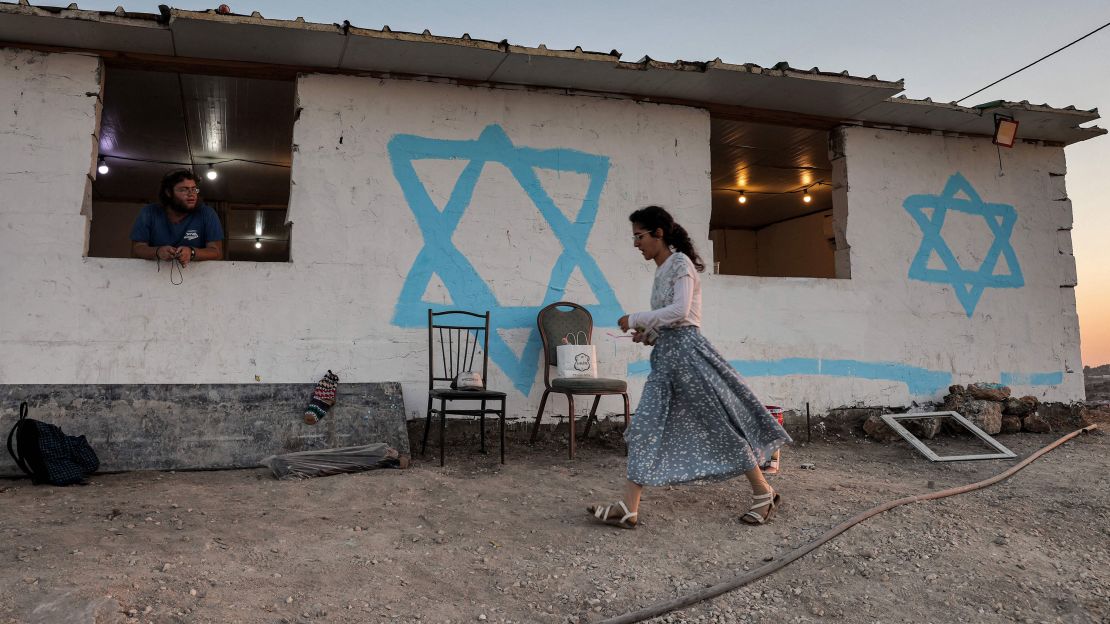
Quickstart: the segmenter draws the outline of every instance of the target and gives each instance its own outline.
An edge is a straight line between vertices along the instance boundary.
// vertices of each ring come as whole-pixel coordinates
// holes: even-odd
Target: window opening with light
[[[773,277],[849,278],[850,273],[843,225],[846,221],[846,206],[841,206],[833,190],[840,184],[834,178],[838,170],[830,156],[830,130],[743,121],[712,117],[710,146],[711,160],[712,206],[710,233],[714,255],[713,270],[719,274]]]
[[[130,230],[142,206],[157,201],[159,182],[168,170],[189,168],[197,177],[201,201],[216,209],[225,233],[225,260],[285,262],[290,260],[290,226],[287,221],[290,186],[295,98],[295,81],[142,70],[108,64],[105,72],[95,180],[93,184],[88,253],[90,257],[131,257]]]

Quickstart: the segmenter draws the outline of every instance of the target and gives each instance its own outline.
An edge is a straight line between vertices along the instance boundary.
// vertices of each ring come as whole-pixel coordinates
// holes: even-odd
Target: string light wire
[[[235,162],[239,162],[290,169],[292,165],[274,162],[239,158],[232,158],[230,159],[217,160],[202,164],[211,167],[217,165]],[[139,162],[158,164],[187,166],[192,167],[195,163],[186,162],[137,158],[102,154],[101,158],[113,159],[122,161]]]
[[[712,191],[727,191],[737,193],[742,196],[753,195],[779,195],[802,194],[807,194],[809,189],[819,186],[827,186],[831,187],[832,185],[822,180],[819,180],[793,190],[785,191],[754,191],[746,189],[722,188],[713,188]]]

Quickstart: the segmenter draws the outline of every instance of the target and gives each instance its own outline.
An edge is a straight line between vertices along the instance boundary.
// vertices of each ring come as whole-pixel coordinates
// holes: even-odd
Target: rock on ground
[[[966,413],[961,414],[990,436],[1000,433],[1002,426],[1002,405],[998,402],[990,400],[970,400],[965,405]]]

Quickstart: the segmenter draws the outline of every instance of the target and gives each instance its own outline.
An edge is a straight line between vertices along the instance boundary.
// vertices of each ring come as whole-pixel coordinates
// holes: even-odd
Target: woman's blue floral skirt
[[[783,428],[756,397],[737,372],[701,334],[698,328],[693,326],[661,330],[650,357],[651,369],[639,403],[625,436],[628,447],[628,479],[638,484],[655,486],[700,481],[721,481],[743,474],[763,464],[774,451],[792,440]]]

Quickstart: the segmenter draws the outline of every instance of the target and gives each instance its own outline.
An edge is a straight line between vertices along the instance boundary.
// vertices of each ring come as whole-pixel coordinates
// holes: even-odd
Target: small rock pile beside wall
[[[961,385],[950,386],[949,392],[938,411],[953,411],[961,414],[989,435],[1026,431],[1036,433],[1050,433],[1052,429],[1047,420],[1038,413],[1040,402],[1034,396],[1011,397],[1011,388],[997,384],[971,384],[965,387]]]
[[[1042,403],[1034,396],[1012,397],[1010,387],[989,383],[975,383],[967,386],[959,385],[950,386],[949,393],[934,410],[939,412],[952,411],[963,416],[989,435],[1021,433],[1064,433],[1096,423],[1110,426],[1110,406],[1081,403]],[[902,420],[901,424],[920,439],[931,439],[942,431],[958,432],[964,429],[950,419],[940,418],[924,418],[916,420]],[[881,418],[879,414],[897,412],[896,409],[877,409],[863,421],[864,434],[877,441],[885,442],[901,438]]]

